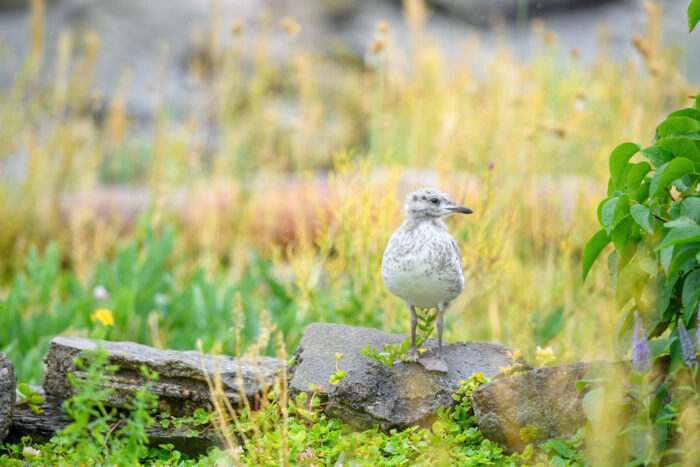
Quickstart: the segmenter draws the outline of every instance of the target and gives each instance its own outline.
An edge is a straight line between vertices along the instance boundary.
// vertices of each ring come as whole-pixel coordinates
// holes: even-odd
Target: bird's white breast
[[[382,277],[387,288],[394,294],[406,301],[420,308],[431,308],[454,299],[461,293],[464,287],[464,281],[460,255],[447,231],[439,225],[428,222],[412,226],[405,223],[392,235],[385,251],[382,263]]]

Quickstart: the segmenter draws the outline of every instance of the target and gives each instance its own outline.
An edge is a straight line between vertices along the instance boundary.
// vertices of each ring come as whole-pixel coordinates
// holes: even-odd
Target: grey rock
[[[587,420],[582,407],[582,400],[587,391],[588,387],[579,393],[574,386],[585,374],[589,367],[588,363],[578,362],[570,364],[536,369],[497,380],[476,389],[472,394],[472,404],[478,425],[485,437],[500,444],[512,452],[521,451],[531,440],[521,438],[521,429],[530,424],[537,429],[535,442],[557,437],[568,438],[574,435],[578,429],[584,426]]]
[[[66,419],[61,407],[63,399],[46,394],[41,387],[32,386],[31,389],[47,399],[39,406],[43,413],[35,414],[28,410],[24,410],[15,414],[7,441],[13,443],[21,442],[22,437],[29,436],[35,443],[46,443],[59,431],[64,429],[70,422]],[[175,450],[194,456],[205,453],[210,446],[221,446],[219,438],[214,430],[210,428],[193,436],[189,432],[194,429],[201,430],[202,426],[196,427],[183,424],[180,428],[172,427],[164,428],[157,422],[146,430],[150,446],[156,446],[163,444],[173,444]]]
[[[437,10],[450,15],[456,15],[473,24],[487,24],[489,19],[495,15],[500,15],[510,19],[516,19],[520,13],[526,17],[540,14],[545,11],[556,10],[566,10],[569,14],[577,9],[585,8],[595,4],[614,2],[615,0],[497,0],[490,0],[486,2],[482,0],[428,0],[427,3]]]
[[[12,422],[15,399],[16,387],[16,377],[13,364],[4,354],[0,354],[0,442],[1,444],[7,435]]]
[[[501,367],[508,366],[512,363],[506,353],[509,349],[501,345],[477,342],[460,342],[443,345],[443,355],[448,367],[448,373],[426,372],[419,363],[398,363],[391,367],[374,362],[362,354],[359,347],[369,344],[378,347],[385,343],[397,343],[405,339],[405,335],[383,333],[375,329],[336,324],[314,323],[307,327],[295,352],[295,364],[289,386],[293,394],[309,391],[309,382],[324,386],[325,412],[331,417],[337,418],[359,429],[367,429],[377,425],[383,430],[429,424],[440,407],[448,407],[454,404],[452,395],[460,386],[459,382],[478,372],[490,377],[498,375]],[[335,387],[329,383],[329,378],[335,369],[335,352],[344,354],[339,367],[346,375]],[[429,350],[423,355],[430,356],[436,351],[437,339],[429,339],[423,347]]]
[[[142,387],[146,382],[139,369],[142,365],[159,374],[150,391],[159,396],[159,410],[168,412],[176,416],[189,416],[199,407],[211,411],[210,396],[205,374],[212,380],[217,372],[220,376],[224,393],[235,407],[246,398],[253,404],[264,389],[273,385],[285,362],[271,357],[259,357],[248,359],[238,359],[226,356],[217,357],[192,351],[161,350],[130,342],[96,341],[84,338],[56,337],[51,342],[44,361],[46,365],[43,387],[47,394],[65,399],[73,395],[73,388],[65,376],[72,372],[79,380],[84,377],[84,372],[73,365],[73,359],[85,351],[95,350],[98,344],[109,353],[109,362],[119,367],[116,373],[105,378],[105,385],[113,387],[115,391],[106,402],[110,405],[121,408],[130,399],[132,392]]]

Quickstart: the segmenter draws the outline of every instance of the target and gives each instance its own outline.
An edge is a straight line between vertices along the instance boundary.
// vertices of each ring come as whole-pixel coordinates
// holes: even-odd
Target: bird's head
[[[448,194],[439,191],[433,188],[423,188],[408,194],[404,205],[406,217],[411,219],[430,218],[442,218],[457,213],[470,214],[474,212],[467,207],[459,205],[452,200]]]

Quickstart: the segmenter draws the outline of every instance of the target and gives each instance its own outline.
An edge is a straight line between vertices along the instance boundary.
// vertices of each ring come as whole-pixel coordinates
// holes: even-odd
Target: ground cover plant
[[[280,63],[267,56],[265,30],[233,28],[226,49],[211,46],[190,64],[195,85],[211,95],[212,108],[180,118],[169,114],[166,95],[146,133],[130,118],[119,89],[107,99],[93,92],[89,78],[100,51],[95,36],[66,34],[58,41],[56,69],[42,79],[42,2],[36,0],[28,37],[34,46],[8,88],[0,89],[0,163],[26,153],[30,169],[23,179],[0,178],[0,351],[13,359],[21,383],[41,383],[42,359],[51,338],[61,334],[134,341],[162,348],[289,356],[306,324],[319,320],[374,327],[390,332],[407,332],[404,308],[383,289],[378,270],[386,240],[401,220],[400,201],[411,173],[426,174],[475,210],[475,220],[449,226],[463,249],[467,289],[446,314],[445,340],[492,340],[520,349],[529,362],[563,363],[578,360],[635,358],[635,371],[614,377],[630,386],[610,385],[586,395],[590,427],[572,440],[552,440],[510,457],[477,430],[468,396],[481,379],[466,381],[455,395],[456,409],[441,412],[433,427],[385,434],[375,430],[356,432],[319,411],[321,387],[342,379],[342,364],[303,399],[290,398],[284,387],[276,388],[260,411],[200,413],[196,423],[222,433],[226,445],[194,460],[168,446],[146,445],[142,430],[151,423],[183,423],[153,411],[147,393],[137,394],[130,414],[110,411],[103,404],[104,395],[88,382],[65,407],[74,423],[45,446],[24,442],[0,448],[0,464],[140,463],[162,465],[214,465],[230,462],[322,465],[507,464],[603,465],[610,460],[645,464],[682,462],[697,450],[699,402],[697,386],[698,231],[697,176],[700,153],[697,84],[678,73],[673,52],[660,41],[658,6],[648,5],[648,28],[634,38],[641,62],[620,62],[602,52],[593,64],[582,64],[574,51],[564,51],[542,23],[531,26],[538,45],[531,62],[519,61],[505,45],[479,76],[470,65],[478,43],[466,44],[464,61],[449,61],[438,46],[420,38],[427,13],[420,1],[405,2],[414,45],[402,66],[392,30],[380,22],[368,43],[369,64],[297,49]],[[118,215],[86,201],[106,187],[141,193],[145,200],[133,214]],[[367,354],[390,365],[403,352],[398,348],[367,350]],[[200,129],[213,121],[219,133],[219,146],[208,149]],[[95,380],[110,370],[97,354],[85,362]],[[652,362],[669,360],[671,375],[656,380]],[[302,26],[289,19],[281,24],[292,44]],[[610,274],[592,262],[608,245]],[[697,22],[698,0],[689,5],[689,28]],[[279,109],[282,103],[294,108],[291,120]],[[24,406],[39,402],[25,389]],[[609,381],[611,376],[590,374],[589,380]],[[252,61],[242,52],[255,44]],[[294,188],[280,192],[281,180]]]

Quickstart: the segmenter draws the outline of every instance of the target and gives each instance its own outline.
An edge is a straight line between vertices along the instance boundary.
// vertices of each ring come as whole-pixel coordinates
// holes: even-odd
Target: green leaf
[[[697,312],[698,306],[698,290],[700,287],[700,270],[694,270],[687,275],[684,279],[682,293],[682,297],[683,307],[687,313],[690,309],[691,314]]]
[[[696,242],[700,241],[700,226],[678,219],[670,222],[674,222],[676,226],[671,229],[662,242],[656,249],[658,251],[674,245]],[[671,224],[668,221],[665,225]],[[685,220],[689,218],[681,218]]]
[[[569,459],[574,455],[574,451],[561,441],[557,439],[550,439],[548,442],[551,447],[560,455],[565,458]]]
[[[668,136],[677,135],[687,135],[700,132],[700,121],[694,119],[689,117],[681,116],[683,117],[670,117],[665,120],[659,125],[657,130],[659,135],[663,138]]]
[[[669,283],[674,280],[677,273],[683,273],[697,264],[696,255],[700,250],[700,243],[691,243],[689,244],[681,245],[674,247],[673,257],[667,271],[666,272]]]
[[[626,248],[631,233],[631,229],[633,222],[630,216],[626,216],[614,227],[610,235],[610,237],[616,249],[620,254],[622,258],[625,258]]]
[[[614,214],[616,205],[620,197],[613,197],[608,200],[602,207],[601,214],[601,224],[605,229],[607,234],[609,235],[612,229]]]
[[[687,137],[667,137],[657,143],[657,145],[668,150],[676,157],[683,157],[691,160],[696,166],[700,165],[700,151],[693,140]]]
[[[688,197],[680,201],[680,209],[679,216],[687,217],[692,220],[696,223],[700,224],[700,198],[696,197]]]
[[[652,219],[653,219],[652,214],[649,208],[643,205],[640,204],[631,206],[630,213],[635,222],[648,232],[653,234]]]
[[[601,229],[592,236],[586,244],[583,251],[582,264],[582,281],[585,281],[588,273],[594,262],[604,248],[609,244],[611,240],[605,229]]]
[[[643,149],[641,152],[642,155],[650,160],[654,167],[659,167],[672,160],[674,156],[672,152],[662,147],[656,145]]]
[[[663,193],[664,189],[675,180],[687,174],[694,172],[695,168],[693,162],[688,159],[682,157],[678,157],[661,166],[657,171],[652,179],[650,188],[651,198],[656,197],[659,193]]]
[[[651,172],[651,166],[647,161],[643,161],[634,165],[631,169],[628,175],[627,186],[628,191],[633,191],[638,189],[647,173]]]
[[[615,204],[615,208],[613,213],[612,222],[612,227],[614,228],[628,215],[630,211],[629,201],[629,197],[626,193],[618,198],[618,202]]]
[[[630,158],[640,150],[639,144],[627,142],[628,143],[623,143],[616,147],[612,152],[609,159],[609,165],[610,173],[613,185],[617,188],[621,188],[624,181],[624,174],[627,169],[627,165]]]
[[[689,5],[687,11],[688,23],[689,29],[689,33],[692,32],[700,19],[700,0],[692,0]]]
[[[652,359],[658,358],[657,357],[668,350],[674,339],[672,338],[666,338],[662,339],[654,339],[649,341],[650,355]]]
[[[615,298],[618,309],[621,309],[630,299],[639,295],[643,289],[647,279],[649,278],[649,274],[642,270],[639,266],[637,262],[632,262],[627,265],[619,272]]]

